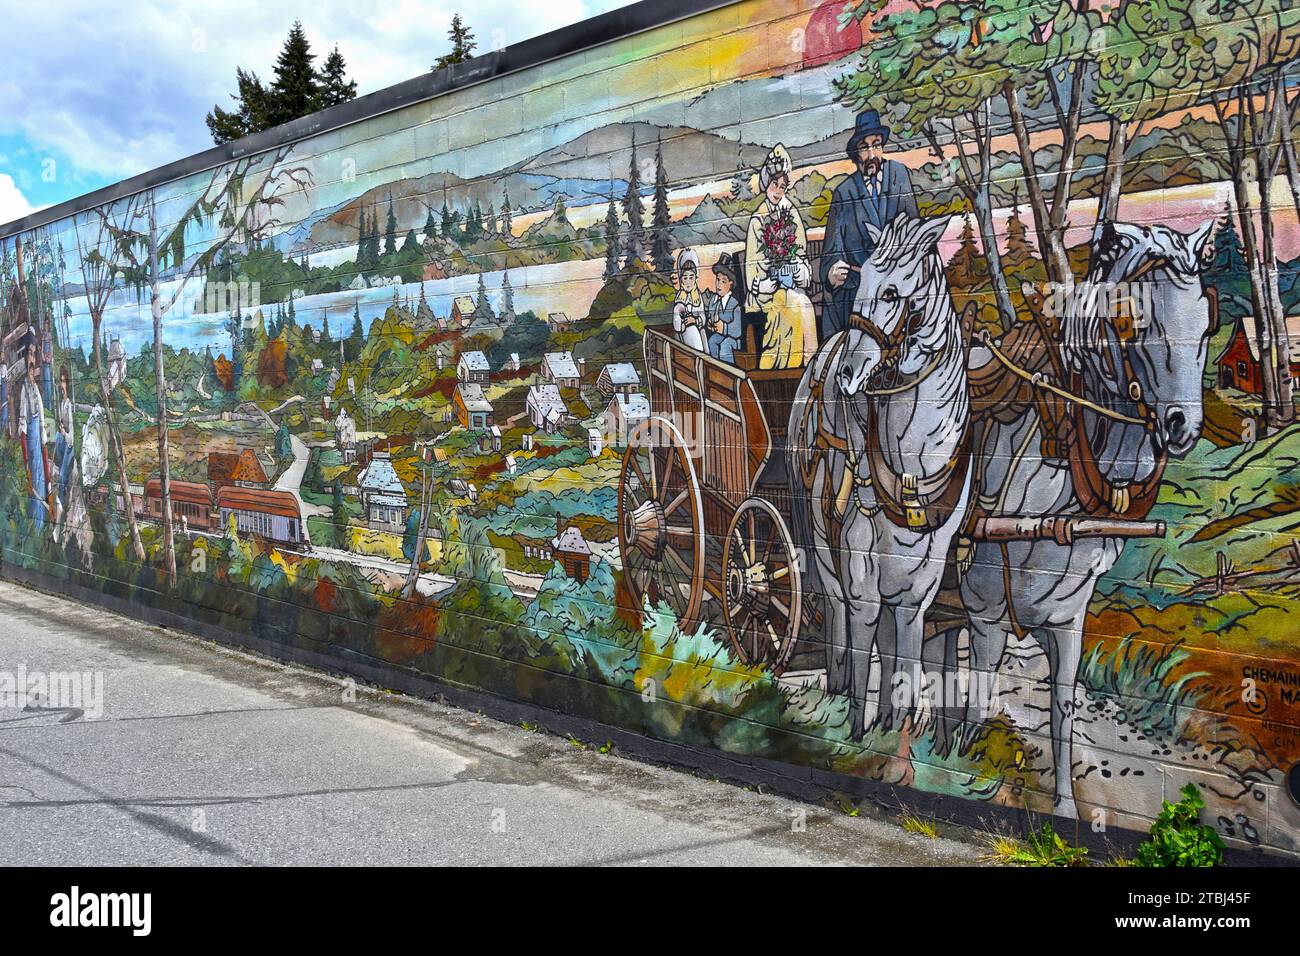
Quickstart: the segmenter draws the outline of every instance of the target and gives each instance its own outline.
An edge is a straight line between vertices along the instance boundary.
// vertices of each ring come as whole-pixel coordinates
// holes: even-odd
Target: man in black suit
[[[902,163],[884,158],[884,152],[890,133],[875,110],[869,110],[858,116],[854,133],[848,143],[847,152],[857,169],[834,190],[820,262],[820,271],[825,293],[819,328],[820,340],[824,341],[847,326],[860,284],[859,270],[876,245],[866,229],[867,223],[880,230],[900,216],[918,217],[917,200],[908,170]]]

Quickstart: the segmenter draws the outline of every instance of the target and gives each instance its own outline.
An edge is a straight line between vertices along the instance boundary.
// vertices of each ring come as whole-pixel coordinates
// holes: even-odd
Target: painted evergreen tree
[[[512,235],[513,225],[512,217],[513,213],[509,195],[507,189],[503,189],[503,195],[500,226],[501,232],[507,239]]]
[[[1247,277],[1249,268],[1245,255],[1244,246],[1236,228],[1230,209],[1219,222],[1213,239],[1214,258],[1210,270],[1211,274],[1224,277]]]
[[[956,289],[967,290],[977,287],[988,279],[987,261],[983,257],[975,240],[974,225],[968,214],[964,220],[958,248],[949,262],[947,271],[950,284]]]
[[[483,273],[479,272],[478,276],[476,309],[474,313],[474,321],[490,322],[496,318],[488,297]]]
[[[453,220],[450,208],[445,200],[441,210],[441,236],[448,239],[452,238]]]
[[[397,221],[394,210],[393,200],[390,192],[386,224],[384,248],[383,252],[386,257],[394,254],[397,250]]]
[[[621,255],[619,235],[619,218],[611,182],[610,196],[605,219],[604,234],[606,253],[604,276],[607,280],[620,274],[620,259]]]
[[[493,204],[489,200],[484,225],[484,234],[489,237],[495,235],[497,230],[496,223],[496,216]]]
[[[1017,195],[1013,200],[1012,210],[1006,225],[1006,251],[1002,258],[1003,268],[1008,275],[1019,275],[1023,277],[1032,272],[1038,260],[1035,249],[1028,236],[1028,230],[1020,216],[1020,209]]]
[[[753,172],[743,161],[739,161],[734,175],[731,181],[729,193],[732,202],[738,205],[745,205],[753,201],[757,196],[752,186]]]
[[[428,207],[426,219],[423,231],[424,236],[429,240],[437,239],[438,229],[434,216],[432,207]]]
[[[627,187],[624,198],[624,212],[628,225],[624,246],[626,271],[632,271],[637,260],[643,259],[645,249],[643,215],[643,204],[640,189],[640,174],[638,166],[635,135],[633,135]]]
[[[668,202],[668,181],[662,155],[661,143],[656,150],[656,172],[653,204],[651,242],[651,257],[655,270],[664,275],[670,275],[673,270],[672,243]]]

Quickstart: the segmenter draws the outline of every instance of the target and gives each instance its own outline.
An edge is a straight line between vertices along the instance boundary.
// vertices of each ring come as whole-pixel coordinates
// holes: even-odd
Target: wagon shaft
[[[1163,537],[1167,530],[1164,521],[1134,521],[1058,516],[984,516],[976,521],[971,536],[976,541],[1002,542],[1051,540],[1064,546],[1078,539],[1108,537],[1136,538]]]

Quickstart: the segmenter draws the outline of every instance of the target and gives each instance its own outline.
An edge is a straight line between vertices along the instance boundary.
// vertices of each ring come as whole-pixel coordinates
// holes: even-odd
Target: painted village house
[[[487,429],[492,423],[493,408],[485,396],[483,387],[478,384],[462,382],[457,385],[453,395],[453,404],[457,420],[465,429]]]
[[[642,423],[650,418],[650,403],[643,393],[624,394],[620,392],[613,396],[604,413],[605,434],[616,446],[623,447],[627,445],[629,435]]]
[[[222,488],[230,486],[253,489],[264,489],[269,481],[263,466],[252,449],[245,449],[237,453],[211,452],[208,456],[207,470],[208,484],[213,496],[217,495]]]
[[[475,303],[471,296],[459,296],[454,299],[450,317],[450,326],[463,329],[472,323],[475,312]]]
[[[462,354],[457,364],[457,379],[461,382],[487,384],[490,378],[490,368],[485,354],[481,351],[470,351]]]
[[[640,390],[640,378],[635,366],[631,363],[623,362],[605,364],[597,381],[597,387],[602,397],[607,399],[616,393],[630,395]]]
[[[1218,388],[1235,389],[1254,395],[1262,395],[1264,390],[1259,343],[1253,332],[1248,330],[1248,325],[1253,323],[1253,317],[1245,316],[1237,321],[1227,346],[1216,360]],[[1286,345],[1290,374],[1293,380],[1300,379],[1300,313],[1287,316],[1287,341]]]
[[[360,496],[370,530],[401,532],[406,528],[408,502],[405,489],[392,464],[390,453],[375,451],[359,479]]]
[[[297,499],[289,492],[228,486],[221,489],[216,497],[222,528],[228,528],[233,515],[238,534],[259,536],[273,542],[297,547],[303,543],[302,519]]]
[[[552,333],[556,333],[565,331],[571,326],[571,321],[565,312],[550,312],[547,317],[547,325]]]
[[[570,351],[545,353],[542,368],[542,376],[548,382],[563,388],[577,389],[580,385],[580,370]]]
[[[568,416],[568,411],[557,385],[552,384],[530,385],[526,405],[531,423],[537,428],[552,434],[560,430]]]
[[[560,531],[560,518],[557,513],[557,536],[551,542],[553,559],[560,563],[566,575],[580,582],[586,582],[590,573],[591,550],[580,530],[576,525],[571,525]]]

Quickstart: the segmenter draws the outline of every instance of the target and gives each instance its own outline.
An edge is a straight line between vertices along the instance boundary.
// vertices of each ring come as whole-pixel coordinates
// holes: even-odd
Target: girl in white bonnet
[[[805,229],[798,211],[787,195],[791,183],[792,161],[784,145],[777,144],[767,157],[757,176],[764,199],[751,218],[747,235],[746,254],[750,299],[765,316],[763,344],[758,368],[770,369],[802,367],[817,349],[815,313],[806,292],[811,283],[811,268],[808,260]]]
[[[702,352],[707,352],[704,330],[706,319],[703,295],[698,284],[699,258],[693,250],[684,250],[679,254],[677,267],[678,291],[673,313],[673,327],[680,340],[689,347]]]

